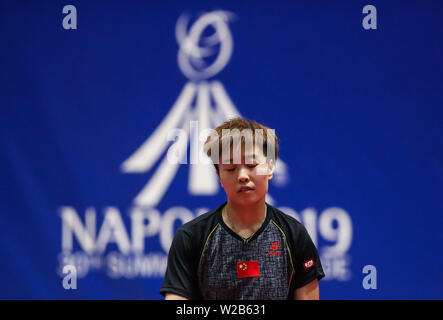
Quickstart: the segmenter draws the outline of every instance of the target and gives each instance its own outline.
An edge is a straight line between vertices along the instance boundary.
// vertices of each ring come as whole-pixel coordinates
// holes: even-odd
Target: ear
[[[273,159],[270,159],[268,163],[268,180],[271,180],[273,177],[273,173],[275,169],[275,164]]]
[[[216,170],[216,173],[219,180],[220,184],[222,187],[223,188],[224,188],[220,178],[220,175],[219,170]]]

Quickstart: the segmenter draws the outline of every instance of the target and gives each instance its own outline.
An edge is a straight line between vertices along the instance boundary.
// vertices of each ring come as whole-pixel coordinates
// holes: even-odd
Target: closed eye
[[[255,168],[258,164],[251,164],[246,166],[249,167],[247,168],[251,169]],[[235,170],[235,167],[231,167],[233,168],[229,168],[225,169],[225,171],[232,172]]]

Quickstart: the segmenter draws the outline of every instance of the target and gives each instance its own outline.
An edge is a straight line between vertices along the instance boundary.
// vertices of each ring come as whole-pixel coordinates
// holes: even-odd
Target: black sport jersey
[[[167,293],[174,293],[190,299],[219,299],[223,300],[240,299],[262,300],[293,299],[295,289],[302,287],[315,279],[323,278],[324,274],[318,253],[304,226],[296,220],[267,203],[267,211],[265,220],[262,225],[252,237],[246,241],[228,227],[224,222],[222,216],[222,209],[226,202],[219,207],[198,217],[180,227],[175,234],[169,253],[167,270],[160,292],[163,296]]]

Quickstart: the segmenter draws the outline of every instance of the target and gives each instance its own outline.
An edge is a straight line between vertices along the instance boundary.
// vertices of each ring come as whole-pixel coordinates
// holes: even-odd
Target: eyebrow
[[[255,160],[257,158],[255,154],[251,155],[249,155],[244,157],[246,161],[248,158],[248,160],[250,159]],[[229,163],[224,162],[228,160],[227,159],[223,160],[222,159],[222,164],[231,164],[233,162],[233,158],[232,156],[229,160]]]

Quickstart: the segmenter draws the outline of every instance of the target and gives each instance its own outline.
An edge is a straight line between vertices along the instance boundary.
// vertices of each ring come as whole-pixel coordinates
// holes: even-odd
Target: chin
[[[232,199],[231,201],[242,205],[251,205],[256,204],[265,199],[265,195],[261,196],[255,195],[248,196],[244,196],[240,195],[241,196],[236,195],[238,196],[234,198],[236,199]]]

